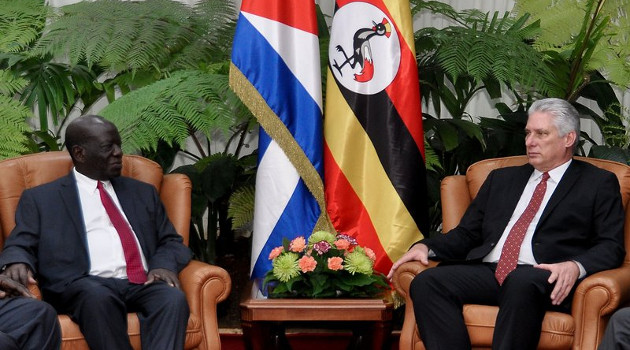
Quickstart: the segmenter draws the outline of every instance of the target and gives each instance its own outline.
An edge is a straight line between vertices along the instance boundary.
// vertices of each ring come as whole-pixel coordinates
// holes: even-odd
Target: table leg
[[[254,322],[242,321],[243,336],[245,344],[245,348],[248,350],[290,350],[291,348],[285,333],[285,326],[280,322]]]
[[[391,322],[385,322],[376,321],[372,322],[358,322],[352,327],[353,335],[347,350],[360,350],[364,349],[379,350],[391,349],[390,336],[392,330],[392,326]]]

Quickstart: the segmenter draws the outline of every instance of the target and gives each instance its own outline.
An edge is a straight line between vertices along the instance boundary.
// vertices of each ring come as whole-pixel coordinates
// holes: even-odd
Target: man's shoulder
[[[155,186],[146,182],[133,178],[125,176],[119,176],[111,180],[111,181],[115,188],[120,188],[121,187],[138,189],[151,190],[155,190]]]
[[[44,192],[56,189],[62,186],[64,186],[72,182],[71,181],[70,175],[65,175],[61,177],[52,181],[28,188],[24,191],[37,192]]]

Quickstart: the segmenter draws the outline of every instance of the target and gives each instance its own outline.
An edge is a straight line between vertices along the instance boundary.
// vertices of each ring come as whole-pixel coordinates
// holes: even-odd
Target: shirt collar
[[[559,183],[559,182],[566,171],[570,165],[572,161],[572,158],[566,162],[555,168],[549,171],[548,171],[550,179],[555,183]],[[541,178],[543,173],[538,170],[534,169],[531,179],[533,179],[537,181]]]
[[[76,180],[77,186],[86,191],[88,191],[88,193],[92,193],[97,190],[97,183],[98,181],[88,177],[77,171],[76,168],[73,168],[73,172]],[[108,189],[111,185],[110,181],[101,181],[103,184],[105,189]]]

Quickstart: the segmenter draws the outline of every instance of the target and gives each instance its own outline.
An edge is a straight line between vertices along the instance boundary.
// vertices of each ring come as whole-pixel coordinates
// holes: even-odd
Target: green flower
[[[372,261],[364,252],[359,246],[353,252],[348,254],[345,258],[345,269],[352,274],[359,273],[369,275],[373,274],[373,265]]]
[[[291,252],[282,254],[274,259],[272,263],[273,269],[273,273],[276,278],[282,282],[287,282],[291,279],[295,277],[299,276],[300,272],[298,261],[298,254],[293,253],[289,253]]]
[[[308,240],[309,244],[309,246],[311,246],[316,243],[321,241],[325,241],[332,245],[333,245],[336,239],[335,235],[326,231],[318,231],[311,234]]]

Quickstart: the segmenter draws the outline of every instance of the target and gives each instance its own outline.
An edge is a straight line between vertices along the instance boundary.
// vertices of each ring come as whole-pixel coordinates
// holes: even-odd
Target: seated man
[[[404,262],[415,260],[427,265],[429,257],[444,261],[435,268],[428,269],[417,275],[409,288],[420,335],[427,349],[470,349],[471,345],[462,314],[463,304],[495,305],[499,307],[493,338],[493,349],[537,349],[543,318],[547,310],[569,311],[576,281],[596,272],[620,266],[624,257],[623,236],[624,216],[618,180],[614,174],[572,158],[579,134],[579,113],[568,102],[558,99],[545,99],[533,103],[529,110],[525,142],[529,165],[497,169],[490,173],[457,227],[445,234],[419,241],[393,265],[389,275]]]
[[[79,326],[91,349],[123,350],[132,348],[127,333],[127,312],[136,312],[140,321],[142,348],[152,350],[183,349],[189,310],[185,296],[179,287],[178,273],[191,259],[190,250],[185,246],[169,220],[155,188],[143,182],[120,176],[122,165],[121,139],[115,125],[99,116],[87,115],[74,120],[68,125],[65,136],[65,144],[75,165],[70,174],[55,181],[23,191],[16,212],[16,226],[7,240],[0,258],[0,266],[6,266],[5,274],[25,285],[33,276],[37,276],[44,300],[49,302],[61,313],[68,314]]]
[[[56,350],[60,348],[61,342],[61,332],[59,327],[57,314],[51,306],[44,302],[35,299],[26,287],[14,281],[5,275],[0,274],[0,349],[5,350]]]

